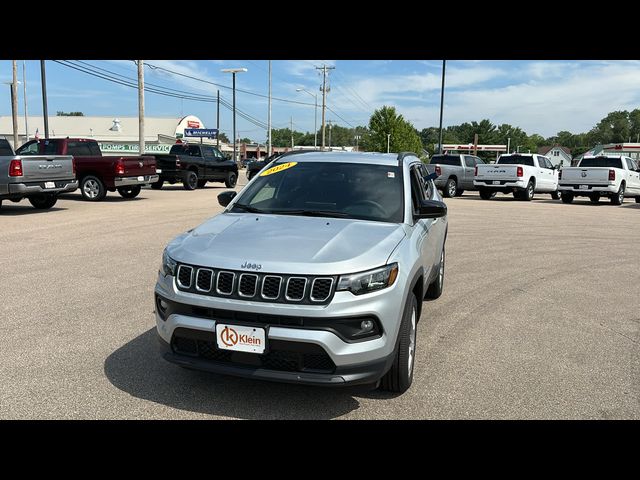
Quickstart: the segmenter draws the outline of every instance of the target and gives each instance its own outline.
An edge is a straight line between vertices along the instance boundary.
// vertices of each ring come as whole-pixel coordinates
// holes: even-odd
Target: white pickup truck
[[[601,196],[608,196],[612,204],[621,205],[626,197],[635,197],[636,203],[640,203],[640,170],[635,160],[622,155],[602,155],[598,156],[585,156],[576,167],[563,167],[559,183],[562,201],[570,204],[576,196],[588,196],[592,203],[598,203]]]
[[[558,172],[555,166],[546,157],[536,154],[505,154],[500,157],[495,164],[478,164],[475,169],[474,185],[479,191],[481,198],[490,199],[498,192],[508,194],[513,192],[514,198],[527,201],[533,200],[534,193],[550,193],[553,199],[560,199],[558,188]]]

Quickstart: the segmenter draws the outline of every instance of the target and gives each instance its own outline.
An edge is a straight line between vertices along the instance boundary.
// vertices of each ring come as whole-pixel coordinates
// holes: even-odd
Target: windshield
[[[602,156],[602,157],[589,158],[585,158],[580,162],[579,167],[599,167],[618,168],[622,168],[621,158],[617,157],[606,157]]]
[[[458,155],[434,155],[429,163],[434,164],[461,166],[460,156]]]
[[[249,211],[257,213],[321,216],[359,219],[399,223],[403,221],[403,188],[401,168],[397,166],[326,162],[278,162],[272,167],[263,171],[240,195],[232,210],[234,212]]]
[[[533,157],[528,156],[514,155],[510,155],[506,156],[501,156],[496,163],[501,164],[517,164],[530,166],[534,166]]]

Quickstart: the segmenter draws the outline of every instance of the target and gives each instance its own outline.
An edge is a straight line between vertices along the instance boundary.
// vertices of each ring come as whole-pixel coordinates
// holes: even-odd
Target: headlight
[[[177,262],[171,258],[168,254],[166,248],[163,252],[162,261],[162,265],[161,270],[164,275],[170,275],[175,276],[176,272]]]
[[[396,262],[387,266],[364,272],[348,275],[341,276],[338,281],[337,290],[342,291],[348,290],[357,295],[363,294],[389,287],[395,282],[398,272],[398,266]]]

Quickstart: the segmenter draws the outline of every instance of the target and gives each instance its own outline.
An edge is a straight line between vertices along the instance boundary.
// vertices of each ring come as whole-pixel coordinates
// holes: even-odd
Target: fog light
[[[374,327],[374,322],[370,320],[363,320],[360,325],[361,328],[364,333],[371,331]]]
[[[168,304],[161,299],[159,303],[161,310],[164,311],[167,309],[168,305]]]

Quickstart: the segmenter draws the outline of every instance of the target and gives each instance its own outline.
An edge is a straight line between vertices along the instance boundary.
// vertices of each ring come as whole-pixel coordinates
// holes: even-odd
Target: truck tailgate
[[[166,154],[162,155],[155,155],[156,163],[156,167],[161,170],[165,171],[176,170],[176,160],[177,156],[173,154]]]
[[[148,156],[141,156],[139,157],[120,157],[124,164],[125,169],[124,176],[131,176],[156,175],[156,162],[154,157]]]
[[[609,180],[609,172],[610,168],[602,167],[587,167],[583,168],[579,167],[564,167],[562,170],[562,177],[559,183],[562,184],[583,184],[587,185],[592,184],[607,184]]]
[[[37,155],[33,156],[29,155],[27,156],[20,156],[16,157],[22,160],[23,177],[18,177],[27,182],[34,182],[54,180],[69,179],[74,178],[73,167],[73,156],[47,155]]]
[[[474,179],[482,181],[491,181],[495,180],[498,181],[502,180],[516,181],[520,178],[517,175],[517,169],[518,165],[506,164],[491,164],[489,165],[477,165],[477,174]]]

